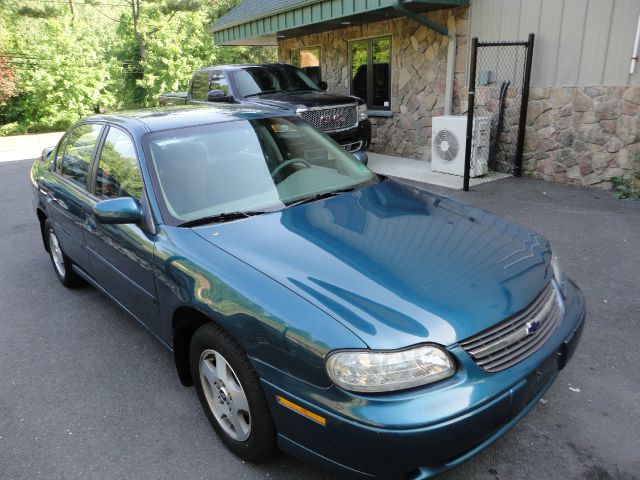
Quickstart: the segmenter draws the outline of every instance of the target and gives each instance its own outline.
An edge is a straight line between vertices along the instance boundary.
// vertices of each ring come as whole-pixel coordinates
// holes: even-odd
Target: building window
[[[351,93],[365,100],[369,109],[380,110],[390,110],[391,84],[390,80],[391,58],[391,37],[385,37],[354,41],[350,45],[351,79]]]
[[[321,69],[321,50],[319,46],[314,47],[307,47],[299,49],[291,50],[291,64],[302,69],[313,82],[317,84],[322,80]]]

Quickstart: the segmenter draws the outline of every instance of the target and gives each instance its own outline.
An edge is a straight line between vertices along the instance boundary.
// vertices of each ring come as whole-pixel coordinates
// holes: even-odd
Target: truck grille
[[[557,326],[563,314],[563,307],[555,288],[551,281],[530,305],[501,324],[463,341],[459,344],[475,361],[483,369],[490,372],[497,372],[508,368],[523,360],[539,349],[551,335]]]
[[[301,109],[297,111],[298,115],[317,129],[326,132],[333,132],[347,129],[355,127],[358,123],[357,109],[356,105],[343,105],[327,108],[323,107],[306,109]]]

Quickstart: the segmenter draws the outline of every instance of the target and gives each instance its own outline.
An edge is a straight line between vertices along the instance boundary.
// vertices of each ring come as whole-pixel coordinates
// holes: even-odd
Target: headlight
[[[566,275],[562,269],[561,270],[560,264],[558,260],[558,257],[552,254],[551,265],[556,282],[563,297],[566,297],[566,295],[568,284],[568,280]]]
[[[368,118],[368,111],[366,103],[361,105],[358,105],[357,110],[358,116],[358,120],[360,121],[369,119]]]
[[[455,372],[455,365],[449,354],[439,347],[426,345],[398,351],[371,351],[367,350],[339,351],[330,354],[327,359],[326,366],[329,376],[335,384],[347,390],[362,392],[385,392],[406,389],[431,383],[452,376]]]

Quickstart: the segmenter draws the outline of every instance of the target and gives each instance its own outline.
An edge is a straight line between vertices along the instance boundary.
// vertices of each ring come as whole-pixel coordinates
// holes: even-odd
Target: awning
[[[350,25],[355,25],[385,20],[402,16],[394,7],[398,0],[245,0],[238,6],[212,25],[215,43],[219,45],[276,45],[278,39],[334,30]],[[413,12],[420,13],[441,9],[469,5],[469,0],[405,0],[403,5]]]

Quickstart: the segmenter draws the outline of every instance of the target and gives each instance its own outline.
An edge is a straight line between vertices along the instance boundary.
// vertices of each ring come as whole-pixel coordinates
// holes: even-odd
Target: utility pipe
[[[640,16],[639,14],[634,46],[633,54],[631,60],[630,73],[632,76],[635,72],[636,64],[637,64],[640,46]]]
[[[397,0],[397,3],[393,5],[394,9],[403,15],[428,28],[440,34],[449,38],[448,48],[447,67],[445,86],[445,106],[444,111],[445,115],[450,115],[452,110],[453,88],[455,68],[455,59],[457,43],[457,39],[455,27],[455,20],[449,23],[448,27],[442,25],[414,12],[406,7],[405,0]],[[427,1],[414,0],[414,3],[432,3]]]

